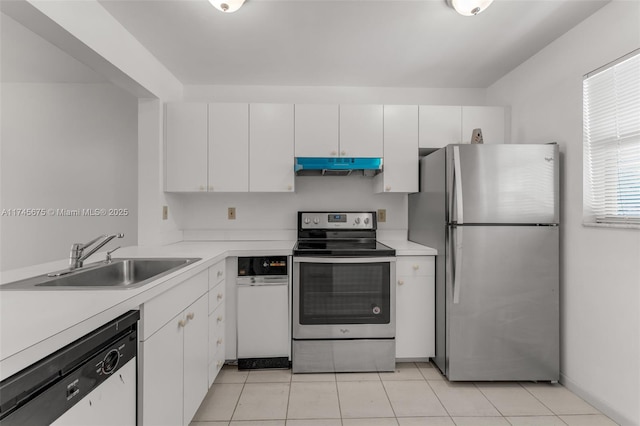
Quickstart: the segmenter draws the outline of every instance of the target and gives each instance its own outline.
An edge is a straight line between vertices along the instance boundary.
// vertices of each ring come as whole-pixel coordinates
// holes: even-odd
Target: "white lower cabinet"
[[[208,371],[208,387],[212,385],[225,360],[225,331],[226,321],[225,308],[226,292],[225,273],[224,273],[226,261],[222,261],[210,268],[209,273],[208,336],[208,355],[207,359]]]
[[[435,260],[434,256],[398,256],[396,264],[396,359],[424,360],[435,356]]]
[[[188,425],[208,391],[208,339],[209,335],[208,306],[208,271],[203,271],[168,291],[154,298],[142,305],[141,340],[140,403],[139,412],[141,425],[153,426],[170,425]]]

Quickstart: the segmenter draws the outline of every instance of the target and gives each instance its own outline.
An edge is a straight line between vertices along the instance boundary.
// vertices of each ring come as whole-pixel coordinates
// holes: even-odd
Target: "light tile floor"
[[[430,363],[398,363],[394,373],[292,374],[290,370],[264,370],[238,371],[236,366],[224,366],[195,416],[191,426],[436,426],[498,426],[502,425],[535,426],[575,425],[580,426],[607,426],[617,424],[559,384],[535,383],[450,383]]]

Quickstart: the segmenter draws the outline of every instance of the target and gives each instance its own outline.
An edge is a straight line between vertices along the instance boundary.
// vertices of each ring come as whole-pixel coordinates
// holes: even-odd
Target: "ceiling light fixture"
[[[464,16],[473,16],[478,14],[485,10],[494,0],[446,0],[447,4],[452,7],[460,14]]]
[[[236,11],[244,4],[245,0],[209,0],[210,3],[217,9],[223,12],[227,13],[231,13]]]

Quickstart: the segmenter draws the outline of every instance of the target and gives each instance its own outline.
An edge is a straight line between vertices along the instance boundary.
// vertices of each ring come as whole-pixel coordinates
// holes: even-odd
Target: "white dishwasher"
[[[266,257],[238,257],[237,294],[237,353],[239,369],[290,368],[290,355],[291,345],[290,328],[288,256],[276,256]]]

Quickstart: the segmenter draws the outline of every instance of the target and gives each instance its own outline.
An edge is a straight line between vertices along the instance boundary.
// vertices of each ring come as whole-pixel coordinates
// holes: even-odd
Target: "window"
[[[583,138],[584,160],[584,224],[617,224],[625,226],[640,227],[640,48],[616,61],[586,75],[583,81]]]

